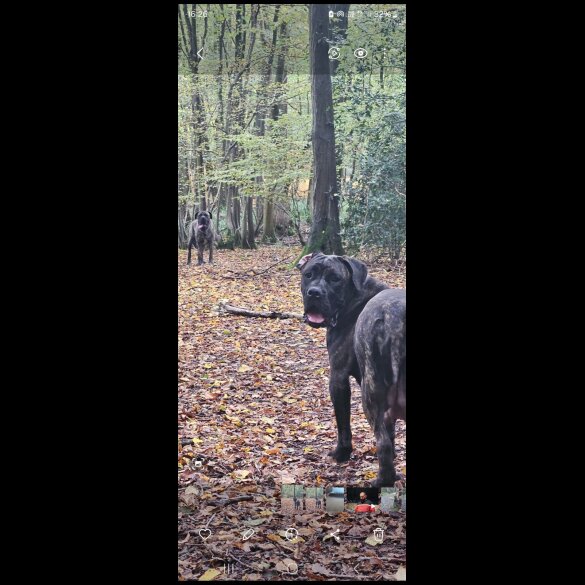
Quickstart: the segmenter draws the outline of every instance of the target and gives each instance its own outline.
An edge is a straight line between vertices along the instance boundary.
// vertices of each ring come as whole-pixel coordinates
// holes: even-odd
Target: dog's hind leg
[[[384,416],[384,423],[386,427],[388,433],[391,439],[392,443],[393,456],[396,457],[395,438],[395,425],[396,419],[392,415],[390,410],[387,410]]]
[[[384,385],[376,384],[375,380],[371,375],[371,371],[366,362],[365,371],[361,384],[363,408],[369,423],[373,430],[375,435],[379,467],[378,478],[372,482],[372,486],[379,487],[392,487],[396,479],[394,464],[395,450],[394,439],[395,435],[394,428],[395,419],[392,414],[391,409],[387,409],[387,389]]]

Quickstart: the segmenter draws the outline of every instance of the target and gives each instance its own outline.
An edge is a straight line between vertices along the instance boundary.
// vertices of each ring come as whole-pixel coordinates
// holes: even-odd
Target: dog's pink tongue
[[[320,314],[311,313],[307,313],[307,318],[310,322],[317,323],[321,323],[325,321],[324,317]]]

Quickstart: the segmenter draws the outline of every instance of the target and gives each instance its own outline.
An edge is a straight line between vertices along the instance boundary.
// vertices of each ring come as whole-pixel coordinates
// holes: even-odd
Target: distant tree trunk
[[[336,159],[332,91],[327,38],[329,38],[328,21],[328,4],[310,4],[309,24],[310,36],[310,64],[312,95],[312,135],[314,170],[313,195],[313,222],[306,253],[319,250],[327,254],[344,254],[340,236],[339,213],[339,200],[336,177]]]
[[[264,201],[263,218],[263,235],[262,240],[265,242],[276,242],[274,198],[276,197],[276,193],[273,189],[270,194],[267,194]],[[271,116],[273,120],[277,120],[279,116],[279,104],[278,99],[282,93],[280,86],[283,82],[284,76],[284,45],[281,41],[281,46],[278,57],[275,78],[277,86],[276,92],[277,92],[276,102],[273,106],[271,112]],[[270,69],[267,68],[268,75],[266,79],[266,85],[270,84],[270,74],[277,42],[278,23],[279,5],[275,11],[272,42],[272,46],[268,61]],[[286,23],[282,23],[280,27],[281,39],[286,35]],[[264,123],[262,123],[262,132],[264,135]]]
[[[240,133],[243,116],[242,111],[242,71],[235,71],[228,91],[225,135]],[[234,247],[240,247],[242,242],[240,198],[237,185],[227,185],[227,212],[228,226],[233,235],[233,243]],[[243,21],[245,10],[245,4],[236,4],[235,14],[236,18],[234,45],[234,64],[241,68],[244,55],[245,35],[243,31]],[[226,154],[228,166],[239,158],[239,149],[237,144],[231,146],[227,140],[224,143],[224,150]]]
[[[218,45],[219,50],[218,69],[218,124],[221,129],[227,127],[225,118],[223,92],[224,81],[223,74],[224,58],[228,58],[224,56],[224,38],[226,26],[225,16],[221,23]],[[215,217],[216,229],[216,233],[219,233],[219,228],[220,212],[222,204],[226,201],[226,194],[224,184],[220,182],[218,190],[218,205]],[[226,154],[227,140],[222,140],[222,151],[224,158]],[[223,15],[223,4],[219,4],[221,11]],[[227,207],[226,220],[229,213],[229,207]]]
[[[251,196],[246,198],[246,204],[244,214],[244,223],[245,227],[242,245],[243,248],[252,249],[256,249],[253,216],[253,199]]]
[[[188,243],[187,239],[188,235],[186,229],[186,222],[187,208],[186,204],[180,204],[178,211],[178,248],[182,249],[186,248]]]
[[[271,197],[267,196],[264,201],[263,218],[263,233],[262,242],[276,242],[274,204]]]
[[[241,245],[245,248],[252,249],[256,248],[255,240],[254,221],[253,210],[254,194],[252,193],[245,196],[244,207],[244,216]],[[250,24],[249,28],[250,34],[247,55],[247,62],[242,71],[246,73],[247,78],[249,74],[249,67],[251,60],[256,37],[257,19],[260,9],[260,4],[252,4],[250,12]],[[238,128],[243,132],[243,120],[244,116],[243,99],[243,91],[242,76],[240,76],[240,107],[238,111]],[[242,53],[244,49],[245,39],[242,48]]]

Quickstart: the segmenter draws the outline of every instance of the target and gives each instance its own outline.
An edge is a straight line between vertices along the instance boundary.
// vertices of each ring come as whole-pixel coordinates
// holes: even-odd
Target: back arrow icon
[[[202,60],[202,55],[201,57],[200,52],[204,49],[202,48],[196,53],[200,60],[201,58]]]

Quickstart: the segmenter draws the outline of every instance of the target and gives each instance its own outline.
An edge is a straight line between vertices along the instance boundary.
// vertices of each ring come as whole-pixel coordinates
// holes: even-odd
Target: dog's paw
[[[338,447],[327,454],[334,459],[337,463],[341,463],[349,461],[352,451],[352,447]]]
[[[398,482],[402,478],[401,474],[394,474],[394,477],[388,474],[387,475],[379,476],[374,480],[370,482],[371,487],[394,487],[397,480]]]

